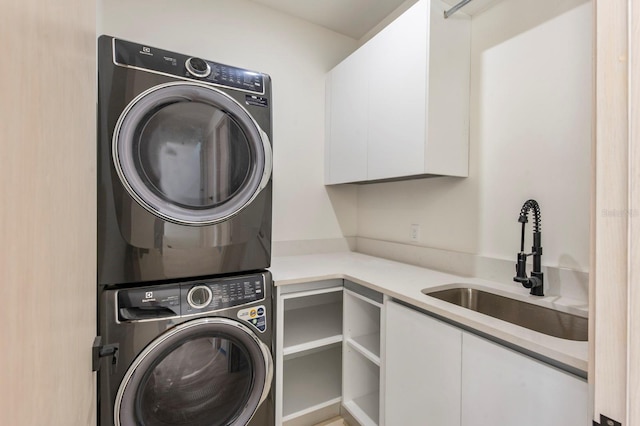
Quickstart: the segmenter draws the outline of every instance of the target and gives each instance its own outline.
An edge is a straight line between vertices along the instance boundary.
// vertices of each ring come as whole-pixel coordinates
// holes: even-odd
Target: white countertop
[[[444,288],[451,284],[462,283],[469,287],[488,288],[494,293],[559,310],[586,316],[583,304],[556,296],[546,297],[530,296],[527,289],[515,283],[508,285],[475,278],[462,277],[388,260],[351,252],[279,257],[274,257],[270,269],[276,286],[288,285],[335,278],[346,279],[385,294],[419,308],[455,322],[571,367],[586,372],[588,364],[588,343],[565,340],[540,333],[422,294],[421,290],[427,288],[435,289]]]

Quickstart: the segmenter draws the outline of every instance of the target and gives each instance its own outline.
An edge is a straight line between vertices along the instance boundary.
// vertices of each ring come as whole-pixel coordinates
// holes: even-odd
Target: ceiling
[[[360,39],[392,12],[406,1],[404,0],[252,0],[255,2],[324,27],[355,39]]]
[[[321,26],[358,40],[359,40],[402,5],[401,13],[418,0],[251,0],[287,14]],[[461,12],[470,15],[474,15],[480,13],[501,0],[474,0],[467,4]],[[457,4],[462,0],[442,0],[451,7]]]

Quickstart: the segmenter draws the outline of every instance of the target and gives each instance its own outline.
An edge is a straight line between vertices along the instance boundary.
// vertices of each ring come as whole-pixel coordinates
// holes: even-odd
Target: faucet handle
[[[527,280],[526,265],[527,254],[523,252],[519,252],[517,256],[516,272],[516,276],[514,277],[514,281],[523,283],[523,280]]]

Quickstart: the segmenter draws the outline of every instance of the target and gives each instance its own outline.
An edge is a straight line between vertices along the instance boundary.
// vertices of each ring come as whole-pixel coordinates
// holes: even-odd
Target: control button
[[[257,311],[258,316],[263,316],[264,314],[264,309],[261,307],[259,307]]]
[[[210,75],[211,71],[210,65],[205,61],[199,58],[190,57],[186,62],[185,65],[189,73],[195,76],[204,78]]]
[[[211,303],[212,298],[212,294],[211,290],[208,286],[204,285],[200,285],[194,287],[190,289],[187,295],[187,301],[191,307],[195,309],[199,309],[203,308],[207,306]]]

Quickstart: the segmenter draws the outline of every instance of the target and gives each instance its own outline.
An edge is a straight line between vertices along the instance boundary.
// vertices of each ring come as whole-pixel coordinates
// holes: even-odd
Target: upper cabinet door
[[[444,18],[444,11],[450,7],[438,0],[430,1],[430,11],[427,25],[429,30],[426,101],[427,105],[425,149],[425,174],[444,175],[464,177],[468,176],[469,134],[470,72],[470,63],[471,23],[470,18],[462,13],[458,13],[447,19]]]
[[[326,147],[326,184],[360,182],[430,175],[467,176],[468,168],[470,33],[470,19],[461,14],[446,20],[443,15],[445,7],[439,0],[420,0],[397,19],[330,72],[328,80],[328,129]]]
[[[428,45],[428,25],[429,3],[424,1],[417,4],[384,29],[368,43],[372,52],[371,59],[369,100],[368,179],[370,180],[391,178],[424,173],[425,121],[427,116],[425,96],[426,87]]]
[[[326,182],[332,184],[367,180],[367,155],[369,84],[368,74],[370,70],[369,62],[371,57],[369,48],[365,46],[355,52],[332,70],[328,76],[327,99],[328,111],[326,116],[328,121],[327,126],[328,135],[325,154]]]

